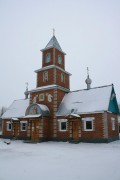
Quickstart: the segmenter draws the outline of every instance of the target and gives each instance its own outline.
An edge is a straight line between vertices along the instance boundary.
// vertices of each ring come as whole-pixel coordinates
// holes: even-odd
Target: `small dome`
[[[92,81],[89,77],[89,75],[86,80],[85,79],[86,84],[91,84],[92,82]]]

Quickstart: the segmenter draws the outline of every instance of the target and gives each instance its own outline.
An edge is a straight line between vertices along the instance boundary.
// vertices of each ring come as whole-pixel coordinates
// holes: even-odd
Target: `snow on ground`
[[[108,144],[93,144],[87,143],[71,144],[67,142],[48,142],[33,144],[28,144],[21,141],[11,141],[11,145],[4,144],[4,139],[0,139],[0,180],[120,180],[120,141],[116,141]]]

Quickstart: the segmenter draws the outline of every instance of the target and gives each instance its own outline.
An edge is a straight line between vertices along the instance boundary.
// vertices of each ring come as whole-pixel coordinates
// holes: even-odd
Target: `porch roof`
[[[27,115],[22,118],[24,119],[26,119],[29,118],[27,119],[32,118],[37,118],[43,116],[40,114],[36,114],[34,115]]]
[[[20,119],[16,118],[12,118],[13,121],[18,121]]]
[[[73,117],[80,118],[80,115],[72,113],[68,115],[66,115],[66,119],[68,117],[69,118]]]

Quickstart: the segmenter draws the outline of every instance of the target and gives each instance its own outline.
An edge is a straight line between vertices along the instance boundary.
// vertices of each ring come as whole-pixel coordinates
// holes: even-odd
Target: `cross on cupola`
[[[55,29],[53,27],[53,36],[55,36]]]

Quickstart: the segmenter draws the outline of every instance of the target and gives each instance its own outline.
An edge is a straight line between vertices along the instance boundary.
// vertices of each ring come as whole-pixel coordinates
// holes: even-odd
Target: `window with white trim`
[[[45,62],[48,63],[50,62],[50,57],[51,59],[50,54],[51,53],[47,53],[46,56]]]
[[[21,131],[26,131],[27,129],[27,122],[25,120],[24,122],[20,122],[21,124]]]
[[[61,55],[58,55],[58,64],[62,64],[62,59]]]
[[[43,74],[43,82],[47,82],[48,80],[48,71],[44,71]]]
[[[86,118],[82,118],[84,126],[84,131],[93,131],[93,120],[96,118],[92,117],[88,117]]]
[[[115,118],[112,117],[111,120],[112,130],[115,130]]]
[[[12,123],[11,122],[7,122],[7,131],[12,131]]]
[[[62,119],[58,120],[59,122],[59,131],[67,131],[67,119]]]

